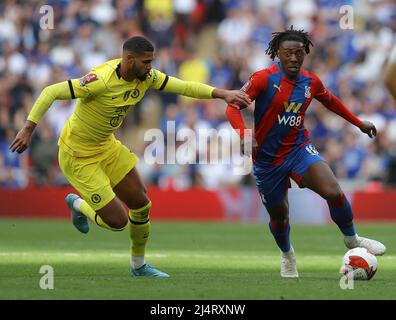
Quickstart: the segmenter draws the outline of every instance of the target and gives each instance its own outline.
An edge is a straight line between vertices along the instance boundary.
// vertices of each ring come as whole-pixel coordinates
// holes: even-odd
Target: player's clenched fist
[[[373,138],[373,136],[376,136],[377,132],[376,128],[374,124],[368,121],[362,121],[362,125],[360,126],[360,130],[364,133],[365,133],[371,138]]]

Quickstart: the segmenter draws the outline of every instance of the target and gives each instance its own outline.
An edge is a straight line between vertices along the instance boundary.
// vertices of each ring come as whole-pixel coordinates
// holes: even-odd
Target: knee
[[[130,210],[139,210],[139,209],[147,206],[150,202],[145,190],[143,190],[137,194],[134,194],[133,198],[128,199],[128,200],[126,203],[126,204]]]
[[[283,217],[278,217],[274,219],[272,218],[270,219],[270,223],[271,227],[272,227],[278,230],[284,230],[289,224],[289,217],[288,215]]]
[[[108,221],[105,222],[113,229],[119,230],[120,231],[124,229],[127,226],[128,222],[128,218],[124,215],[125,216],[115,217],[117,218],[112,218]]]
[[[279,211],[275,214],[270,214],[270,226],[278,230],[282,230],[286,228],[289,224],[289,214],[288,210],[282,210],[280,211]]]
[[[149,203],[151,203],[149,198],[148,197],[146,193],[146,190],[143,190],[138,198],[136,202],[136,207],[140,209],[141,208],[145,207],[149,205]]]
[[[269,224],[271,231],[275,230],[282,233],[286,231],[289,225],[289,218],[287,214],[286,216],[273,218],[271,216],[269,223]]]
[[[289,206],[287,197],[284,197],[282,201],[276,205],[271,207],[267,207],[268,212],[270,216],[270,220],[273,221],[278,224],[288,224],[289,220]]]
[[[277,224],[281,225],[288,224],[289,222],[289,215],[288,213],[284,213],[274,216],[270,216],[270,220]]]
[[[333,202],[342,199],[342,198],[344,194],[339,185],[338,184],[334,184],[326,187],[322,194],[322,196],[325,200]]]

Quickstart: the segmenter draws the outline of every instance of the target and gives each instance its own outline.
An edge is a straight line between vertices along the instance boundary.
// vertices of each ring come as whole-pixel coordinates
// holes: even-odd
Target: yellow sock
[[[113,231],[121,231],[125,228],[119,229],[113,228],[106,224],[102,219],[90,206],[86,201],[81,199],[82,200],[79,205],[79,209],[78,210],[86,216],[89,220],[106,229]]]
[[[131,261],[132,267],[137,268],[141,267],[144,263],[145,250],[149,235],[150,231],[150,227],[149,214],[151,206],[151,201],[147,205],[142,208],[134,210],[129,210],[129,225],[128,223],[130,237],[131,241],[131,251],[132,257]]]

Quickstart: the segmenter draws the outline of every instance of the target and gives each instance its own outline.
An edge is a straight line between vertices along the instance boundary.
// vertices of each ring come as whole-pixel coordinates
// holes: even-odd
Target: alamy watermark
[[[39,273],[44,275],[40,278],[39,284],[40,288],[44,290],[50,290],[54,289],[54,270],[52,266],[48,265],[42,265],[40,268]]]
[[[40,19],[39,25],[40,23],[40,28],[44,30],[50,29],[54,29],[54,10],[52,6],[48,5],[42,5],[39,10],[40,14],[44,14],[43,15]]]
[[[182,165],[191,164],[215,164],[232,165],[232,173],[236,175],[244,175],[249,174],[252,168],[252,162],[250,156],[252,152],[252,130],[245,128],[243,149],[241,151],[240,138],[230,130],[225,128],[219,130],[213,129],[200,129],[196,131],[189,128],[183,128],[176,131],[176,126],[175,121],[167,121],[166,130],[166,136],[162,130],[155,128],[146,131],[144,137],[144,142],[151,142],[146,147],[144,153],[144,159],[147,164],[178,164]]]
[[[342,30],[349,30],[354,29],[354,10],[352,6],[350,5],[344,5],[340,7],[339,12],[341,15],[341,17],[339,21],[339,25]]]
[[[342,266],[340,270],[340,273],[343,273],[343,275],[340,279],[339,284],[341,289],[345,290],[350,289],[354,289],[354,271],[352,267],[348,265],[344,265],[346,266]]]

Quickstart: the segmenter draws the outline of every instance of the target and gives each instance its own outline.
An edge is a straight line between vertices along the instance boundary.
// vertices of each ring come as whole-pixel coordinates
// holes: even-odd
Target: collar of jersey
[[[120,72],[121,62],[119,63],[118,64],[115,71],[116,71],[116,74],[119,80],[121,80],[122,77],[121,76]]]
[[[135,82],[135,81],[139,81],[136,77],[135,79],[131,81],[127,81],[121,77],[120,71],[121,61],[117,66],[115,70],[117,78],[118,78],[118,80],[123,82],[127,84],[131,84]]]

